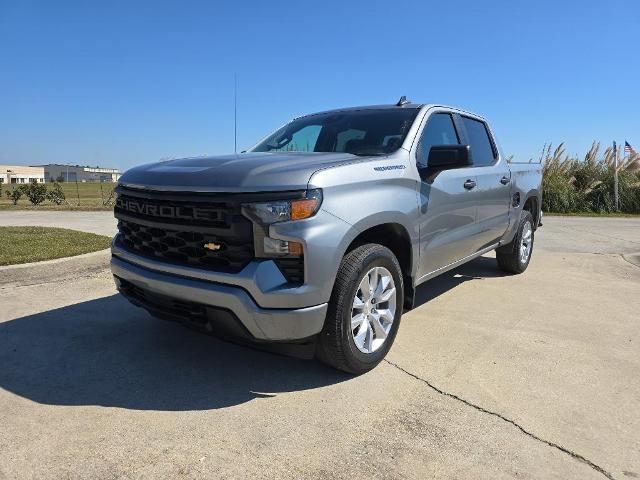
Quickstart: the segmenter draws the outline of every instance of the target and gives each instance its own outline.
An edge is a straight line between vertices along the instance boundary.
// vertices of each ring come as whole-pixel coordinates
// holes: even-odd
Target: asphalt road
[[[489,255],[431,281],[419,290],[421,306],[406,314],[388,360],[366,375],[352,378],[316,363],[274,355],[230,344],[186,330],[178,325],[157,321],[117,297],[108,271],[94,271],[26,286],[0,286],[0,479],[9,478],[419,478],[640,478],[640,269],[619,255],[640,252],[640,219],[595,219],[548,217],[536,238],[532,262],[525,275],[503,276]],[[91,231],[114,229],[109,213],[74,213],[73,226]],[[66,226],[64,216],[49,218],[39,212],[38,223]],[[0,224],[13,224],[7,212],[0,212]]]

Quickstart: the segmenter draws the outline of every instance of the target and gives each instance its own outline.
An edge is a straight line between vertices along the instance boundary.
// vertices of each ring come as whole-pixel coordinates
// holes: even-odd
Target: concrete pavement
[[[540,231],[541,242],[536,246],[542,250],[560,253],[594,253],[627,254],[640,252],[640,217],[574,217],[544,216],[544,227]]]
[[[67,228],[77,230],[109,236],[113,236],[117,230],[117,222],[113,215],[113,211],[48,211],[18,210],[4,211],[0,210],[0,225],[5,226],[43,226]]]
[[[21,287],[0,287],[0,469],[0,478],[577,478],[637,478],[640,474],[640,347],[640,269],[623,259],[620,254],[640,251],[640,220],[548,217],[538,235],[530,268],[521,276],[503,276],[489,255],[429,282],[419,289],[420,307],[406,314],[388,360],[368,374],[354,378],[318,364],[264,353],[197,334],[174,324],[156,321],[116,296],[108,271]]]

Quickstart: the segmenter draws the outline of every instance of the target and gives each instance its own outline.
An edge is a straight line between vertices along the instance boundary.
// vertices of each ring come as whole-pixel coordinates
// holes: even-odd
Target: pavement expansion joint
[[[385,362],[400,371],[427,385],[430,388],[439,394],[445,396],[452,398],[478,411],[495,417],[514,426],[527,436],[550,447],[554,448],[585,464],[610,480],[615,480],[612,474],[590,460],[581,455],[558,444],[544,439],[527,430],[513,420],[506,417],[498,413],[486,409],[454,394],[445,391],[432,384],[431,382],[415,374],[408,371],[394,362],[384,359]]]

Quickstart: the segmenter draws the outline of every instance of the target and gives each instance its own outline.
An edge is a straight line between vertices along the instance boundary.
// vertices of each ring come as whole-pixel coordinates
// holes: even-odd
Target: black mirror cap
[[[436,169],[440,170],[445,169],[461,168],[471,166],[473,164],[470,146],[466,145],[457,144],[455,145],[436,145],[431,147],[428,158],[428,167],[431,169]]]

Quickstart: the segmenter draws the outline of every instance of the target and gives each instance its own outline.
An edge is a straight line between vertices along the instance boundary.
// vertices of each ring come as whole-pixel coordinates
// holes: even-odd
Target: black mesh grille
[[[187,301],[161,295],[155,295],[122,279],[119,279],[121,292],[127,295],[130,299],[135,300],[145,305],[162,311],[170,314],[188,319],[195,323],[204,324],[207,320],[207,315],[206,308],[202,305]]]
[[[251,222],[240,214],[240,204],[236,202],[214,201],[203,198],[198,201],[191,199],[162,198],[164,194],[144,192],[144,196],[126,195],[120,194],[115,209],[122,245],[128,250],[139,255],[172,263],[228,273],[236,273],[243,269],[254,257],[253,235]]]
[[[301,258],[281,258],[276,260],[276,264],[282,273],[289,282],[296,284],[302,284],[304,280],[304,260],[301,256]]]

